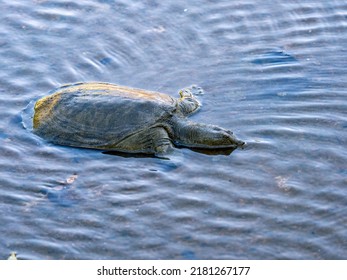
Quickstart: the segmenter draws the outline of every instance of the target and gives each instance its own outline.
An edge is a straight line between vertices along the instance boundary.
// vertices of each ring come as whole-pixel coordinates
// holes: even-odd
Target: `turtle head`
[[[180,99],[178,99],[178,109],[180,113],[184,116],[187,116],[198,110],[200,106],[200,102],[195,98],[190,89],[187,88],[179,91],[180,97]]]
[[[184,146],[192,148],[212,149],[216,149],[233,148],[242,147],[245,143],[235,137],[233,133],[229,130],[220,127],[215,125],[204,124],[185,121],[187,122],[181,122],[179,126],[179,133],[175,135],[177,140],[176,144],[180,146]]]
[[[197,147],[217,149],[220,148],[231,148],[241,147],[246,143],[236,138],[234,134],[229,130],[220,127],[215,125],[210,125],[198,124],[196,128],[194,128],[196,135],[194,141]]]

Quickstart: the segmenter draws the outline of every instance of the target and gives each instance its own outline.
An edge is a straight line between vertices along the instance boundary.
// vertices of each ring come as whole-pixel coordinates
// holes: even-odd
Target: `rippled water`
[[[270,2],[250,0],[244,1],[154,1],[136,1],[86,0],[82,1],[4,0],[0,2],[0,70],[0,258],[5,259],[12,250],[24,259],[347,259],[347,159],[346,140],[347,12],[347,1],[317,1],[275,0]],[[247,149],[234,151],[231,155],[208,155],[185,149],[180,150],[182,157],[176,162],[147,157],[127,157],[104,154],[98,151],[56,146],[46,143],[23,128],[21,113],[30,101],[43,96],[56,87],[76,81],[102,81],[163,92],[176,96],[179,89],[194,83],[204,88],[205,94],[201,96],[202,110],[190,118],[196,121],[216,124],[233,130],[236,135],[247,142]]]

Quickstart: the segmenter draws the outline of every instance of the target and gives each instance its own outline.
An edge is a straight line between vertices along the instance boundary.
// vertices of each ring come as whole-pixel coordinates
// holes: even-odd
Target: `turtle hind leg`
[[[166,130],[162,127],[153,127],[139,132],[129,136],[110,148],[116,150],[124,152],[135,153],[142,153],[153,154],[160,157],[160,156],[170,152],[173,148],[170,138]]]

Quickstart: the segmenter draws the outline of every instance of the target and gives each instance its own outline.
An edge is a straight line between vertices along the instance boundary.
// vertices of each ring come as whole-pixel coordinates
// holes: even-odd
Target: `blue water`
[[[86,1],[2,0],[0,6],[2,11],[0,20],[0,259],[6,259],[11,251],[16,251],[20,259],[347,259],[347,103],[346,98],[347,54],[347,1],[318,1],[275,0],[270,2],[250,0],[244,1],[154,1]],[[64,84],[82,81],[100,81],[163,92],[177,97],[179,89],[195,84],[204,89],[204,95],[198,97],[204,107],[190,118],[196,121],[215,124],[230,129],[248,145],[244,150],[236,150],[230,155],[209,155],[182,148],[180,160],[171,161],[155,158],[105,154],[98,151],[57,146],[48,143],[23,128],[21,114],[29,102],[45,95],[51,90]]]

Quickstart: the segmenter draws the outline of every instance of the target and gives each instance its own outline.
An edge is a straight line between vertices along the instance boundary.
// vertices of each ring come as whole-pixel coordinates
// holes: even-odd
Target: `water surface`
[[[21,259],[347,259],[347,152],[346,147],[347,1],[318,1],[275,0],[268,3],[253,0],[243,1],[125,1],[87,0],[81,1],[1,0],[0,33],[0,258],[5,259],[11,251],[16,251]],[[215,124],[233,130],[236,135],[247,142],[247,149],[234,151],[231,155],[208,155],[181,148],[182,158],[177,162],[148,157],[128,157],[106,154],[97,151],[51,145],[22,127],[21,113],[28,103],[47,94],[51,90],[64,84],[81,81],[102,81],[162,92],[178,97],[178,89],[194,84],[201,86],[206,94],[199,97],[204,107],[190,119]]]

